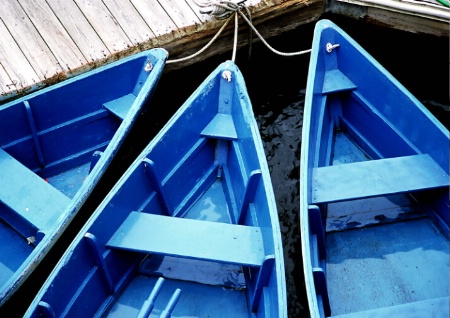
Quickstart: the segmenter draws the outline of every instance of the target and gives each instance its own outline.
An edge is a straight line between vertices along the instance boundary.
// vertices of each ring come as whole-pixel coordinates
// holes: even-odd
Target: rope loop
[[[233,2],[232,0],[193,0],[194,3],[201,8],[200,13],[204,14],[208,14],[214,17],[219,20],[222,20],[227,18],[234,13],[241,9],[242,5],[246,0],[242,0],[237,2]]]

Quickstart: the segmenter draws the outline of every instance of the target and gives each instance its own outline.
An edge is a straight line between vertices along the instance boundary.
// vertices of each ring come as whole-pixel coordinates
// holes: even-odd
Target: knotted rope
[[[201,8],[200,12],[204,14],[208,14],[219,20],[227,19],[213,38],[201,49],[197,52],[189,56],[174,60],[169,60],[165,63],[175,63],[187,60],[196,57],[210,47],[226,27],[233,16],[235,17],[235,25],[233,47],[232,60],[234,63],[237,49],[238,21],[238,14],[242,17],[263,43],[274,53],[283,56],[293,56],[305,54],[311,52],[311,49],[295,52],[285,53],[277,50],[270,46],[254,26],[251,20],[251,14],[248,8],[242,4],[247,0],[241,0],[238,2],[234,2],[231,0],[220,0],[216,1],[212,0],[193,0],[194,3]],[[248,18],[241,10],[244,8],[250,18]],[[250,49],[252,43],[251,36],[250,38]]]
[[[241,4],[247,0],[242,0],[236,3],[229,0],[221,0],[217,1],[205,0],[193,0],[194,3],[201,8],[200,13],[204,14],[208,14],[220,20],[228,18],[232,14],[240,9]]]

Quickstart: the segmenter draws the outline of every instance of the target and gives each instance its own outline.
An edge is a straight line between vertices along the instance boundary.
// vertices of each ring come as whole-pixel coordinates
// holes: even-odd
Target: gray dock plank
[[[156,36],[160,36],[164,34],[176,31],[177,27],[173,21],[163,8],[158,1],[152,0],[131,0],[132,3],[141,15],[147,24],[151,29]]]
[[[2,93],[3,94],[7,94],[11,92],[14,85],[11,83],[11,79],[9,78],[8,74],[2,65],[0,63],[0,90]]]
[[[0,65],[0,104],[20,94],[28,93],[42,87],[53,84],[96,67],[140,51],[156,47],[162,47],[168,50],[172,60],[198,52],[214,35],[225,22],[203,13],[193,0],[105,0],[101,1],[81,0],[3,0],[0,9],[0,30],[2,35],[0,42]],[[244,3],[251,10],[255,26],[263,26],[262,31],[272,36],[317,19],[323,11],[322,0],[248,0]],[[232,50],[232,41],[218,41],[198,58],[168,65],[172,69],[180,68],[221,52]],[[232,38],[232,22],[221,37]],[[238,42],[238,48],[247,45],[247,38],[241,37]],[[293,14],[296,18],[291,15],[285,18],[286,13]],[[274,29],[267,24],[277,25]],[[245,22],[240,19],[242,27]]]
[[[162,1],[159,1],[161,5],[169,16],[169,14],[171,18],[177,27],[181,29],[181,28],[193,25],[199,24],[200,20],[192,9],[185,1],[175,0],[166,0]]]
[[[0,82],[1,88],[5,93],[17,88],[24,88],[35,84],[41,80],[24,56],[22,51],[9,32],[2,20],[0,20],[0,58],[2,66],[2,70],[0,73]]]
[[[92,27],[91,25],[77,5],[73,1],[61,0],[46,0],[52,11],[56,14],[65,18],[60,18],[58,19],[77,46],[86,60],[90,62],[104,58],[109,54],[109,50],[105,45],[102,40]]]
[[[95,31],[102,39],[109,51],[113,54],[129,48],[132,44],[131,40],[120,26],[115,18],[104,3],[100,1],[78,0],[74,0],[77,5],[80,9]]]
[[[24,9],[35,28],[50,49],[60,65],[68,69],[75,69],[80,67],[87,62],[79,49],[62,25],[57,17],[45,1],[37,1],[19,0],[20,5]]]
[[[111,13],[115,18],[117,22],[128,36],[131,42],[135,45],[149,40],[155,37],[155,35],[152,31],[149,26],[142,17],[139,11],[134,7],[132,3],[128,1],[118,0],[102,0],[108,8]]]
[[[25,12],[17,1],[7,0],[9,1],[2,1],[2,5],[0,7],[0,16],[14,40],[20,48],[25,58],[20,63],[30,63],[41,81],[64,71],[69,70],[65,67],[60,65],[55,57]]]

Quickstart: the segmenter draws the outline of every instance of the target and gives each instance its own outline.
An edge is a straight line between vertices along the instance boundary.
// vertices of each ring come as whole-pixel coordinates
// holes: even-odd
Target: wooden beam
[[[421,15],[414,12],[408,11],[403,12],[385,7],[381,7],[349,3],[337,0],[332,0],[327,3],[324,11],[357,20],[364,20],[366,23],[380,26],[389,29],[395,29],[407,32],[430,35],[441,37],[449,37],[449,25],[448,21],[443,21],[442,18]],[[397,1],[391,1],[394,3],[401,5],[401,3]]]

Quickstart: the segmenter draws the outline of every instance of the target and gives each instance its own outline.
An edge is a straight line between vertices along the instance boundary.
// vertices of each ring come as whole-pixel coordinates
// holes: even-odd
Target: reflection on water
[[[283,242],[286,274],[286,282],[288,297],[288,309],[289,317],[306,316],[307,311],[303,293],[304,287],[301,257],[299,226],[299,163],[301,143],[301,134],[303,115],[304,91],[293,90],[276,96],[255,107],[255,114],[263,141],[275,194],[279,216]]]

